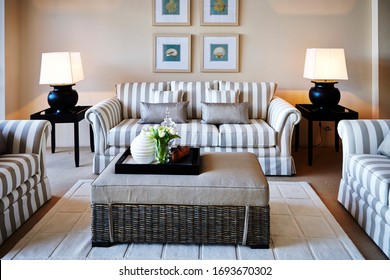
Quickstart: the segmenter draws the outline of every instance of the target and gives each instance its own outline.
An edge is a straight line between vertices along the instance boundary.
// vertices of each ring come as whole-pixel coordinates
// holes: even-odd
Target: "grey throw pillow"
[[[380,154],[386,156],[390,158],[390,134],[389,132],[382,142],[378,148],[378,154]]]
[[[5,140],[1,132],[0,133],[0,155],[5,154],[6,152],[6,145]]]
[[[159,124],[164,121],[166,114],[166,109],[168,108],[170,115],[172,119],[175,123],[187,123],[187,108],[190,101],[185,102],[161,103],[151,103],[141,102],[140,111],[141,117],[140,124]]]
[[[218,124],[246,124],[250,123],[248,115],[248,102],[240,103],[210,103],[202,102],[201,108],[202,114],[202,118],[201,123]]]

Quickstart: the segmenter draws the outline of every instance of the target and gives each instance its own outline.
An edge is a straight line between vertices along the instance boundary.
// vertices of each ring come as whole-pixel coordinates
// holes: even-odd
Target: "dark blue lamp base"
[[[333,108],[339,103],[341,95],[339,90],[334,86],[338,81],[311,81],[316,85],[310,89],[309,94],[310,101],[320,110],[328,110]]]
[[[70,112],[70,110],[74,108],[78,101],[78,95],[77,91],[72,88],[73,84],[69,85],[51,85],[54,89],[49,93],[48,98],[48,102],[51,108],[57,112],[58,113],[66,113]]]

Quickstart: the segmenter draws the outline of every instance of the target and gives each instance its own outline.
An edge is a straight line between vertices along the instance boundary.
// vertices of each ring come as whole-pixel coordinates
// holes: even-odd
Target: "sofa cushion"
[[[390,175],[390,161],[388,157],[379,155],[365,154],[348,154],[346,160],[347,171],[351,176],[355,178],[357,182],[361,185],[377,199],[387,206],[389,203],[389,197]]]
[[[183,92],[182,90],[174,91],[162,91],[154,90],[152,94],[153,95],[152,99],[155,100],[151,103],[165,103],[178,102],[182,102],[183,100]]]
[[[202,102],[202,123],[217,124],[217,125],[222,124],[245,124],[249,123],[248,112],[248,102],[240,103],[208,103]]]
[[[177,91],[178,90],[183,90],[184,94],[184,98],[183,101],[190,101],[188,108],[188,119],[201,119],[201,101],[205,101],[206,99],[205,97],[207,89],[218,89],[218,81],[208,82],[188,82],[172,81],[170,84],[171,90]]]
[[[270,127],[265,121],[258,119],[251,119],[249,124],[223,124],[219,126],[219,142],[221,147],[237,147],[241,148],[254,147],[272,147],[276,145],[276,134],[275,130]]]
[[[219,133],[218,129],[215,125],[211,124],[202,124],[200,120],[196,119],[191,119],[188,123],[184,123],[178,124],[176,126],[178,133],[181,138],[175,139],[173,143],[176,145],[180,145],[184,146],[186,145],[198,147],[203,146],[209,146],[211,147],[218,146],[218,137]]]
[[[129,147],[132,141],[142,130],[146,126],[151,126],[148,124],[139,124],[140,119],[125,119],[119,123],[119,124],[108,131],[107,140],[107,145],[111,147],[118,147],[118,148]],[[117,152],[113,153],[117,155]]]
[[[205,98],[205,102],[210,103],[238,103],[239,101],[239,90],[226,90],[220,91],[222,90],[217,90],[207,89],[206,95]]]
[[[249,106],[248,110],[250,119],[261,119],[266,120],[267,116],[267,112],[269,104],[273,97],[277,87],[277,84],[272,82],[262,82],[258,83],[252,82],[233,82],[219,81],[219,90],[224,90],[235,89],[240,91],[239,102],[248,102]]]
[[[135,119],[140,118],[140,102],[147,102],[154,103],[154,95],[150,94],[156,90],[161,91],[165,91],[169,90],[169,82],[140,82],[138,83],[121,83],[116,85],[116,94],[122,105],[123,113],[123,118],[126,119],[130,118]]]
[[[6,196],[0,198],[0,213],[2,213],[6,210],[17,201],[21,198],[27,193],[31,192],[31,190],[37,186],[38,182],[41,182],[41,175],[37,174],[31,177],[23,183],[20,185]]]
[[[5,154],[6,152],[6,145],[5,140],[1,132],[0,133],[0,155]]]
[[[9,154],[0,156],[0,197],[4,197],[10,193],[31,177],[39,172],[39,156],[36,154]]]
[[[378,148],[378,154],[380,154],[386,156],[390,158],[390,134],[389,132]]]
[[[176,123],[183,123],[187,122],[187,113],[188,101],[184,102],[164,103],[151,103],[141,102],[141,120],[138,122],[141,124],[159,124],[165,120],[166,113],[167,108],[172,119]]]
[[[207,146],[218,146],[218,130],[215,125],[207,124],[201,124],[200,120],[193,119],[188,121],[188,123],[178,123],[176,126],[178,133],[181,138],[173,140],[174,145]],[[132,141],[141,131],[146,126],[151,126],[148,124],[139,124],[139,119],[126,119],[110,130],[108,134],[108,145],[111,147],[116,147],[120,148],[129,147]]]

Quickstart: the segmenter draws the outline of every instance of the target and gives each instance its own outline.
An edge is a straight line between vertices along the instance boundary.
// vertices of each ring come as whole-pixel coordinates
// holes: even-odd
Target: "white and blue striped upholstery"
[[[272,147],[276,145],[276,134],[275,130],[270,127],[264,120],[258,119],[251,119],[249,124],[223,124],[219,126],[219,146],[224,147],[237,147],[241,148],[252,147]]]
[[[338,199],[357,221],[366,232],[383,251],[390,258],[390,210],[389,206],[390,194],[390,158],[377,153],[379,146],[383,140],[390,132],[390,120],[341,120],[338,126],[338,132],[342,140],[343,146],[343,163],[342,178],[340,182]]]
[[[184,101],[189,101],[188,112],[188,119],[201,119],[201,102],[206,100],[206,93],[208,88],[214,90],[218,89],[218,81],[208,82],[193,82],[171,81],[170,86],[172,91],[182,90],[184,95]]]
[[[248,110],[250,119],[261,119],[265,120],[267,116],[267,112],[269,104],[273,97],[277,87],[277,83],[267,82],[256,83],[254,82],[233,82],[219,81],[219,90],[239,90],[240,93],[239,98],[240,103],[244,102],[248,102],[249,106]]]
[[[0,157],[0,197],[4,197],[14,190],[24,182],[34,175],[39,174],[39,158],[37,154],[5,154]]]
[[[219,132],[216,126],[211,124],[202,124],[199,119],[191,119],[188,123],[184,123],[176,124],[177,131],[181,138],[173,140],[174,145],[180,145],[185,146],[185,145],[197,147],[213,147],[218,146],[218,138]]]
[[[348,174],[353,178],[378,200],[384,204],[389,204],[389,199],[390,191],[389,193],[390,183],[390,159],[386,156],[366,154],[349,154],[346,158],[347,162],[346,165]]]
[[[186,145],[198,147],[203,146],[218,146],[218,130],[216,126],[208,124],[202,124],[198,119],[193,119],[186,123],[179,123],[175,125],[181,138],[174,140],[174,145]],[[139,119],[125,119],[116,126],[109,130],[108,137],[108,145],[115,147],[129,147],[134,138],[138,135],[145,126],[150,126],[150,124],[139,124]]]
[[[154,94],[150,94],[156,90],[161,91],[165,91],[170,90],[168,82],[141,82],[139,83],[121,83],[116,85],[116,90],[117,98],[121,101],[123,112],[123,119],[134,118],[140,118],[140,102],[154,103]]]
[[[10,120],[6,121],[0,121],[0,132],[4,137],[6,144],[6,153],[0,156],[0,245],[14,232],[41,206],[51,197],[51,192],[49,182],[46,174],[45,157],[47,136],[48,138],[51,128],[49,121],[39,120]]]
[[[140,101],[147,101],[153,103],[150,93],[152,89],[177,91],[183,90],[183,101],[189,101],[188,112],[188,123],[176,124],[181,139],[175,139],[174,145],[187,145],[200,147],[202,151],[238,152],[247,151],[255,153],[266,175],[290,175],[295,173],[294,161],[291,155],[291,140],[294,127],[301,119],[301,114],[296,108],[281,98],[273,97],[276,87],[276,83],[232,83],[220,81],[206,82],[189,82],[173,81],[169,83],[164,82],[158,83],[126,83],[116,85],[117,97],[101,102],[89,109],[86,113],[86,119],[93,125],[95,141],[95,153],[93,163],[93,172],[99,174],[108,164],[115,155],[122,152],[140,132],[144,125],[138,124]],[[241,102],[250,102],[251,124],[235,125],[225,124],[218,126],[200,123],[201,115],[201,102],[206,100],[207,89],[216,90],[240,90],[239,98]]]

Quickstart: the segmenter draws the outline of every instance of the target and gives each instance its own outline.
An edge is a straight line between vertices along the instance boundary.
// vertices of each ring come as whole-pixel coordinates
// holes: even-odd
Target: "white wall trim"
[[[379,118],[379,15],[378,0],[371,0],[371,4],[372,20],[371,18],[372,26],[372,40],[371,38],[372,44],[372,118],[375,119]]]
[[[4,0],[0,0],[0,120],[4,120],[5,118],[5,5]]]

